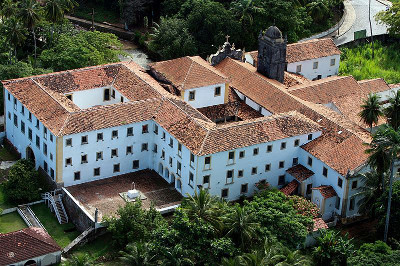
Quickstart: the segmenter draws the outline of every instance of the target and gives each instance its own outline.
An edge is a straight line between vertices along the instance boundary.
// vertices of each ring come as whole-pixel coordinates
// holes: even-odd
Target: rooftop
[[[319,190],[321,194],[324,198],[329,198],[333,197],[337,195],[336,192],[332,186],[322,185],[322,186],[311,188],[314,190]]]
[[[154,171],[150,170],[143,170],[127,174],[94,181],[72,186],[65,188],[84,208],[93,218],[95,215],[95,209],[98,208],[98,217],[100,222],[104,216],[115,215],[119,207],[125,206],[126,202],[118,193],[126,192],[132,188],[132,182],[135,182],[136,188],[147,198],[142,200],[142,206],[146,209],[150,208],[151,202],[158,209],[179,204],[182,198],[181,194],[175,190],[174,185],[167,182]]]
[[[286,172],[292,176],[297,180],[301,182],[307,179],[313,175],[315,173],[304,166],[300,164],[298,164],[286,170]]]
[[[294,179],[295,180],[293,180],[287,184],[287,185],[280,189],[281,192],[288,196],[294,193],[294,191],[298,188],[299,184],[299,182],[298,181]]]

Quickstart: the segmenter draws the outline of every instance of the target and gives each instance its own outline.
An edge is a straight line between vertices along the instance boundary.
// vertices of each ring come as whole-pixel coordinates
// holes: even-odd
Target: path
[[[342,29],[343,25],[339,30],[340,37],[334,39],[335,45],[341,45],[345,44],[354,40],[354,32],[366,29],[367,37],[370,36],[370,29],[368,15],[369,0],[351,0],[350,3],[354,8],[355,18],[353,23],[350,29],[346,30]],[[371,0],[371,18],[373,35],[381,35],[387,33],[387,26],[380,24],[375,20],[375,16],[378,12],[386,10],[386,9],[391,3],[387,1],[383,0]]]

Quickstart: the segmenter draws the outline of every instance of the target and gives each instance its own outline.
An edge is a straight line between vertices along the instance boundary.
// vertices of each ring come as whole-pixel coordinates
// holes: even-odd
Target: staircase
[[[62,195],[59,190],[55,190],[51,192],[47,192],[42,195],[43,200],[45,200],[45,202],[52,212],[54,212],[60,224],[68,223],[68,217],[62,202]]]

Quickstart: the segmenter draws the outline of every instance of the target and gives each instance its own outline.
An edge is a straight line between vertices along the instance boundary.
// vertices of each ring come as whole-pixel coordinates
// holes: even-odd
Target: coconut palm
[[[391,205],[392,189],[394,173],[394,165],[400,154],[400,130],[396,131],[391,125],[384,125],[379,128],[377,133],[373,137],[373,139],[370,145],[372,150],[376,150],[385,153],[390,160],[390,166],[389,189],[389,193],[386,218],[385,224],[384,239],[385,243],[387,241],[388,227],[389,229],[390,211]]]
[[[317,1],[310,2],[310,3],[306,5],[308,13],[313,19],[316,22],[318,22],[322,20],[325,16],[327,14],[330,12],[329,9],[325,3],[321,0],[315,0]]]
[[[35,61],[36,63],[37,49],[36,38],[35,29],[40,20],[40,16],[39,13],[41,8],[39,3],[35,0],[23,0],[20,5],[19,11],[19,15],[20,19],[27,29],[32,32],[33,36],[34,44],[34,55]]]
[[[118,253],[122,256],[120,256],[120,260],[125,264],[127,265],[138,266],[142,266],[155,265],[155,255],[151,255],[150,252],[149,248],[147,243],[144,243],[138,242],[136,243],[132,243],[127,245],[126,247],[126,251],[121,251]]]
[[[170,251],[169,249],[164,251],[163,254],[164,260],[163,258],[162,265],[165,266],[173,266],[190,265],[194,265],[194,263],[191,259],[187,257],[181,245],[177,244],[179,245],[175,245]]]
[[[379,118],[383,115],[382,109],[379,102],[380,98],[381,97],[376,94],[369,94],[367,98],[361,106],[362,110],[359,114],[359,115],[364,123],[370,126],[370,131],[372,134],[372,129],[373,125],[378,123]]]
[[[244,27],[252,26],[253,24],[253,20],[254,20],[253,16],[258,13],[259,14],[265,12],[264,8],[258,7],[256,6],[254,0],[237,0],[231,3],[231,9],[235,15],[235,16],[239,18],[239,21],[242,25]]]
[[[244,254],[241,258],[243,265],[253,266],[264,265],[275,265],[280,262],[284,261],[286,257],[285,254],[283,245],[274,239],[266,238],[264,244],[262,248],[251,253]]]
[[[229,258],[224,257],[222,260],[222,266],[243,266],[244,262],[243,264],[242,257],[240,256],[235,256],[237,257]]]
[[[398,90],[393,96],[389,98],[389,105],[385,108],[384,112],[388,122],[393,128],[394,130],[398,130],[398,129],[400,125],[400,91]]]
[[[217,201],[216,197],[211,196],[209,192],[204,189],[200,189],[198,193],[196,190],[194,195],[187,194],[187,198],[185,200],[185,204],[183,204],[183,208],[187,213],[190,218],[192,218],[195,216],[200,218],[207,222],[208,222],[214,225],[218,223],[219,221],[218,217],[215,214]]]
[[[24,41],[26,39],[25,34],[25,29],[18,19],[16,17],[12,17],[8,19],[2,24],[2,33],[5,38],[7,43],[10,44],[9,61],[10,64],[12,60],[12,56],[13,54],[16,59],[17,55],[17,49]]]
[[[282,252],[285,258],[284,259],[284,260],[276,264],[275,266],[305,266],[312,265],[312,261],[308,258],[305,256],[301,254],[300,250],[292,251],[286,247],[282,247]]]
[[[3,19],[6,18],[10,18],[16,15],[18,8],[17,9],[17,4],[12,0],[4,0],[4,1],[1,6],[1,10],[0,13]]]
[[[65,9],[65,5],[63,4],[62,0],[46,0],[44,3],[44,8],[45,16],[47,20],[54,23],[58,23],[61,22],[64,16]]]
[[[241,207],[238,203],[234,208],[233,212],[228,214],[224,218],[224,225],[228,230],[225,236],[230,236],[237,241],[243,250],[248,249],[250,245],[257,237],[257,229],[259,225],[255,220],[253,216],[248,211],[246,206]]]

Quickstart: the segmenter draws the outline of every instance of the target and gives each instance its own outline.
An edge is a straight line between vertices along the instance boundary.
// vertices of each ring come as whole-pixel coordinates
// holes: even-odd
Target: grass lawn
[[[108,9],[107,9],[100,4],[87,3],[83,3],[81,2],[79,6],[74,8],[73,14],[71,15],[88,20],[92,21],[92,9],[93,7],[95,12],[94,17],[94,21],[96,22],[103,23],[101,22],[116,23],[114,24],[120,23],[119,15],[113,11]]]
[[[23,220],[20,216],[17,211],[11,213],[3,215],[0,216],[0,233],[6,233],[15,231],[20,230],[27,227],[27,226]]]
[[[65,224],[59,224],[57,219],[55,216],[45,204],[36,204],[31,206],[31,208],[48,232],[63,249],[65,247],[80,234],[76,229],[71,232],[66,232],[63,230],[67,230],[72,228],[75,226],[71,223]]]
[[[384,78],[387,83],[400,83],[400,44],[394,44],[386,45],[376,40],[374,47],[375,47],[375,56],[372,60],[372,49],[371,44],[363,44],[355,47],[347,48],[342,48],[341,60],[339,69],[340,75],[353,75],[356,80],[379,78]]]
[[[3,161],[13,161],[18,160],[18,158],[8,150],[4,147],[0,147],[0,160]]]

